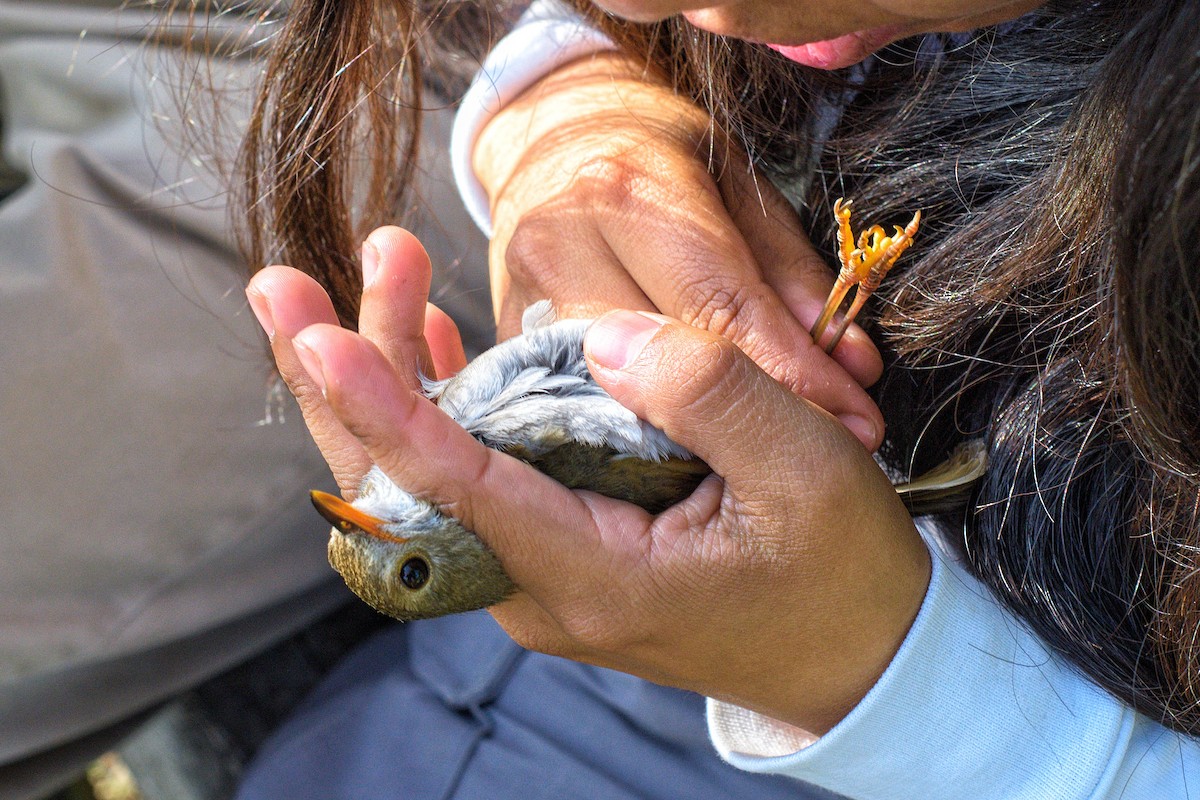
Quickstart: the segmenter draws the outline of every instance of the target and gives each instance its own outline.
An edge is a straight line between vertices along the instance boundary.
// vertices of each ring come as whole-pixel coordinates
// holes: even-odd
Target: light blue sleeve
[[[933,547],[934,568],[926,598],[910,632],[880,681],[841,723],[808,746],[780,755],[751,755],[774,752],[765,745],[773,721],[715,701],[709,701],[709,733],[722,756],[734,766],[756,772],[784,774],[861,800],[1033,798],[1159,800],[1200,796],[1200,744],[1132,711],[1056,656],[964,569]]]

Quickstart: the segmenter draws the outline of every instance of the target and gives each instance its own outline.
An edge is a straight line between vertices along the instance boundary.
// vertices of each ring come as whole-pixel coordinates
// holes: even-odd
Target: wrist
[[[588,26],[572,8],[554,0],[534,0],[522,15],[516,27],[492,49],[459,106],[451,134],[450,159],[456,185],[468,212],[485,235],[492,236],[487,196],[473,173],[471,162],[475,141],[480,131],[492,116],[537,80],[559,67],[590,54],[614,49],[613,43],[606,35]]]
[[[899,652],[925,602],[933,572],[932,556],[904,507],[898,502],[876,506],[869,516],[848,527],[852,534],[842,538],[849,552],[875,552],[849,562],[813,557],[828,564],[821,571],[836,576],[820,592],[826,598],[821,620],[782,608],[799,631],[803,657],[795,656],[799,650],[787,645],[775,652],[763,645],[774,668],[758,673],[762,681],[749,680],[735,693],[707,693],[712,697],[760,713],[819,738],[837,725],[871,692]],[[873,521],[876,531],[890,531],[889,535],[870,536]]]
[[[680,96],[665,84],[647,79],[643,63],[616,52],[589,55],[563,66],[533,84],[489,119],[477,136],[472,154],[473,173],[493,203],[523,163],[536,152],[541,156],[551,149],[580,153],[590,160],[607,151],[590,145],[615,143],[622,132],[631,132],[644,139],[647,134],[686,140],[689,146],[700,147],[711,133],[708,117],[689,100]],[[563,167],[574,168],[580,164],[563,163]]]

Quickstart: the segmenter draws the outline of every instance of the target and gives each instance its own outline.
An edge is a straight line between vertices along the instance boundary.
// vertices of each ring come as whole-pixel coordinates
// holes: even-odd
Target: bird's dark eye
[[[423,558],[413,557],[403,563],[400,569],[400,578],[402,583],[411,590],[417,590],[421,588],[427,583],[430,576],[430,569],[428,564]]]

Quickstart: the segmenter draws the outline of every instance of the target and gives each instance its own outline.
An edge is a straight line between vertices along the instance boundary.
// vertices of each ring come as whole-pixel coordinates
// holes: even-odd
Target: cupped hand
[[[642,70],[618,55],[599,55],[561,68],[511,103],[485,126],[474,152],[474,169],[490,197],[494,231],[490,252],[493,297],[501,337],[517,334],[522,310],[536,300],[550,298],[565,316],[590,318],[615,308],[655,310],[729,338],[778,381],[837,416],[872,451],[881,443],[885,426],[880,412],[863,389],[879,378],[882,360],[863,330],[853,326],[830,359],[807,333],[819,314],[833,279],[830,267],[813,249],[791,207],[774,187],[748,170],[749,159],[716,132],[710,119],[688,100],[647,79]]]
[[[423,330],[434,338],[420,286],[429,264],[413,240],[394,234],[400,246],[382,248],[378,273],[364,294],[362,334],[340,329],[296,275],[279,269],[254,280],[275,321],[274,346],[290,386],[307,394],[302,403],[327,456],[344,459],[342,471],[373,461],[398,485],[460,519],[493,549],[521,591],[492,611],[515,640],[531,648],[613,668],[730,701],[820,734],[838,722],[873,685],[899,646],[920,605],[929,575],[928,556],[903,505],[866,451],[831,415],[782,387],[725,338],[651,314],[617,311],[600,318],[585,339],[590,370],[617,399],[705,459],[716,471],[690,498],[657,516],[600,495],[568,490],[520,461],[482,446],[413,389]],[[314,323],[284,339],[282,330],[303,318]],[[386,309],[391,316],[374,327],[365,321]]]

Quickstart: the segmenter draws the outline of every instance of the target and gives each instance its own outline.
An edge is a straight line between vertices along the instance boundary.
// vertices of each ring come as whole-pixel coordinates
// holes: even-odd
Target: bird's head
[[[515,588],[493,553],[458,521],[400,489],[376,467],[369,472],[354,504],[316,490],[311,495],[316,508],[333,526],[328,546],[329,561],[358,596],[380,612],[404,621],[460,612],[494,604],[506,598]]]

